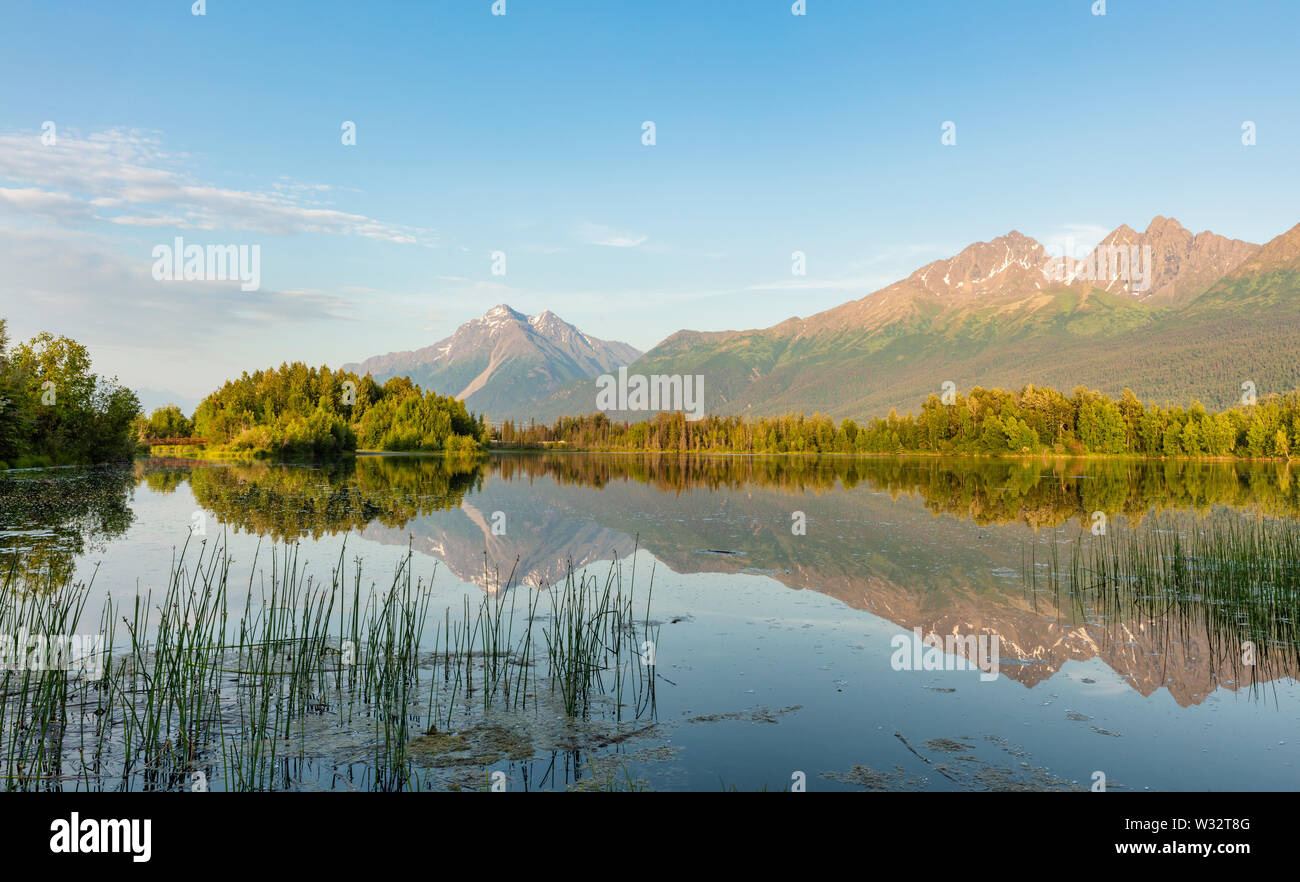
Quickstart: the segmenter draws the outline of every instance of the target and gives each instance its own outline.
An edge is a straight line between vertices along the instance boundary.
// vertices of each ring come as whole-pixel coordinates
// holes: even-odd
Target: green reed
[[[474,610],[467,596],[458,618],[445,610],[432,653],[421,653],[421,642],[430,619],[431,582],[414,577],[410,548],[383,590],[363,590],[361,561],[348,573],[343,549],[328,581],[317,581],[300,566],[297,546],[271,548],[269,566],[259,569],[260,549],[254,559],[242,601],[231,599],[231,558],[222,539],[185,545],[175,555],[160,598],[147,591],[125,600],[106,597],[97,631],[106,639],[96,656],[101,673],[11,665],[0,671],[0,771],[6,789],[196,789],[213,782],[232,790],[270,790],[292,785],[292,769],[301,768],[323,730],[355,728],[358,717],[367,733],[360,784],[374,790],[421,789],[430,779],[413,764],[408,748],[413,737],[474,713],[528,710],[543,685],[562,698],[566,713],[585,716],[610,679],[620,720],[625,696],[631,698],[638,716],[653,707],[655,673],[639,653],[645,639],[657,640],[657,625],[634,619],[632,592],[622,590],[622,566],[612,565],[604,582],[570,567],[562,587],[526,591],[521,598],[514,572],[494,583]],[[25,585],[11,567],[0,586],[0,634],[75,634],[93,583],[56,582],[51,574],[40,585]],[[538,681],[538,651],[547,659],[546,685]],[[428,692],[421,684],[421,670],[429,671]],[[549,616],[541,614],[543,598],[550,598]]]
[[[1225,514],[1197,522],[1165,515],[1153,517],[1136,529],[1112,528],[1097,536],[1082,530],[1070,543],[1068,564],[1061,561],[1056,533],[1052,532],[1048,579],[1057,596],[1063,587],[1077,615],[1100,615],[1110,620],[1139,618],[1149,621],[1171,641],[1184,642],[1193,635],[1205,634],[1220,674],[1254,682],[1296,669],[1300,654],[1300,522]],[[1024,584],[1032,589],[1038,585],[1036,547],[1030,558]]]
[[[0,760],[7,789],[54,789],[76,781],[89,789],[179,789],[220,775],[228,789],[272,790],[296,734],[301,756],[309,721],[334,708],[374,718],[373,788],[403,789],[409,773],[406,753],[422,627],[429,596],[428,586],[412,579],[410,550],[387,592],[359,608],[359,571],[350,622],[340,610],[340,633],[330,633],[333,610],[346,599],[341,561],[329,583],[317,582],[300,569],[296,548],[272,552],[270,571],[256,587],[251,574],[244,604],[232,610],[229,595],[230,562],[223,543],[201,544],[191,564],[189,542],[175,558],[163,596],[135,595],[123,605],[107,597],[98,631],[108,639],[98,659],[103,674],[64,669],[0,671]],[[24,591],[9,574],[0,588],[0,633],[74,634],[91,585],[66,583]],[[119,623],[128,641],[122,653],[114,646]],[[71,755],[79,772],[64,775],[63,764]],[[74,730],[76,747],[69,749],[67,730]]]

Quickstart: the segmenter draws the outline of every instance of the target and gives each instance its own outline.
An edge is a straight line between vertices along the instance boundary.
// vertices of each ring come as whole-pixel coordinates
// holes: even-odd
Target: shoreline
[[[562,447],[550,448],[499,448],[491,447],[468,456],[465,452],[356,450],[334,457],[307,459],[243,456],[226,453],[216,453],[181,456],[174,454],[139,454],[129,461],[112,461],[96,463],[80,463],[0,469],[1,474],[110,466],[157,459],[184,459],[205,463],[231,463],[277,465],[302,465],[333,464],[360,457],[391,458],[452,457],[472,459],[494,455],[529,455],[552,454],[663,457],[806,458],[918,458],[941,460],[1003,460],[1052,462],[1095,461],[1136,462],[1239,463],[1289,465],[1300,457],[1159,457],[1130,454],[1077,454],[1055,453],[1027,454],[984,454],[918,451],[891,453],[867,452],[758,452],[622,449],[606,450]]]
[[[488,453],[554,453],[667,456],[678,455],[753,457],[925,458],[944,459],[1037,460],[1092,460],[1158,462],[1239,462],[1288,464],[1294,461],[1300,461],[1300,457],[1234,457],[1148,456],[1137,454],[1080,454],[1058,453],[1009,454],[912,451],[890,453],[880,452],[799,451],[773,452],[619,449],[595,449],[568,447],[503,447],[489,448]]]

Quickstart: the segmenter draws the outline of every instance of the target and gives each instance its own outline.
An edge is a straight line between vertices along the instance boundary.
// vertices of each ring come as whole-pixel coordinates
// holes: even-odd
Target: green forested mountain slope
[[[634,364],[632,371],[645,374],[696,374],[704,376],[705,410],[720,414],[767,415],[795,411],[859,418],[909,408],[949,380],[962,390],[975,386],[1013,388],[1032,382],[1069,390],[1080,383],[1116,396],[1126,386],[1146,401],[1184,401],[1193,398],[1218,409],[1237,402],[1243,381],[1253,381],[1260,394],[1300,387],[1300,229],[1299,225],[1261,248],[1205,233],[1180,237],[1183,265],[1195,278],[1195,288],[1184,284],[1181,298],[1105,292],[1094,284],[1052,282],[1038,270],[1046,254],[1038,244],[1016,233],[970,248],[948,261],[938,261],[886,289],[807,319],[793,319],[768,329],[710,333],[682,331],[666,339]],[[594,383],[585,381],[568,385],[521,416],[545,419],[595,410]],[[1166,270],[1160,280],[1168,291],[1179,285],[1179,274]],[[1233,263],[1230,270],[1206,286],[1207,272]],[[1203,242],[1212,259],[1196,262],[1195,242]],[[1173,221],[1159,218],[1150,225],[1166,236]],[[1234,243],[1231,262],[1224,264],[1225,243]],[[610,417],[637,419],[646,414],[620,413]]]

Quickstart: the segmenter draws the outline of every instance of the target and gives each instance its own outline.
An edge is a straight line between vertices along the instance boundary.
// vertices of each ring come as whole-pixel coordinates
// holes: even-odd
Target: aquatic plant
[[[0,671],[0,773],[6,789],[191,789],[270,790],[296,786],[308,762],[328,754],[349,786],[380,790],[425,789],[435,783],[411,748],[445,727],[504,708],[517,713],[536,706],[540,690],[560,697],[566,713],[586,717],[597,694],[612,694],[615,719],[622,719],[626,697],[638,716],[654,708],[654,667],[641,657],[646,634],[657,640],[657,627],[633,615],[632,591],[623,592],[621,566],[612,566],[605,581],[570,567],[562,587],[525,589],[509,577],[486,594],[475,611],[466,597],[459,615],[430,625],[431,582],[414,576],[410,548],[383,591],[364,587],[360,560],[349,574],[342,549],[329,580],[315,580],[299,562],[297,545],[272,547],[266,569],[254,559],[242,601],[232,597],[231,560],[223,538],[187,544],[175,555],[164,592],[106,599],[98,629],[105,641],[76,665],[47,663],[27,652]],[[32,584],[11,564],[0,587],[0,634],[75,635],[94,580],[76,584],[47,573],[43,584]],[[436,637],[433,652],[421,651],[428,629]],[[539,677],[538,654],[545,653],[547,671]],[[446,735],[447,740],[468,744],[469,736]],[[520,745],[511,746],[511,759],[523,758]],[[550,600],[549,616],[539,612],[545,598]],[[466,732],[497,732],[481,725]]]
[[[1205,633],[1218,680],[1255,684],[1295,669],[1300,657],[1300,522],[1222,512],[1202,521],[1162,514],[1132,529],[1115,525],[1095,535],[1082,531],[1068,543],[1068,559],[1062,559],[1058,532],[1051,532],[1047,560],[1040,565],[1036,541],[1025,556],[1025,585],[1036,593],[1041,587],[1059,599],[1063,593],[1079,619],[1104,621],[1139,620],[1148,623],[1169,642],[1187,643],[1193,633]]]

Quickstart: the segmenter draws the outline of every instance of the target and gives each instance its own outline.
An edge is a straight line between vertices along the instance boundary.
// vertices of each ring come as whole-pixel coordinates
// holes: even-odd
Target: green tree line
[[[10,349],[5,319],[0,319],[0,468],[107,462],[130,459],[136,449],[132,429],[140,407],[135,394],[118,383],[116,378],[102,378],[91,371],[91,360],[85,347],[69,338],[44,332]]]
[[[1265,397],[1257,403],[1210,414],[1198,401],[1186,406],[1145,404],[1126,388],[1117,400],[1080,386],[1071,395],[1030,384],[1016,391],[976,387],[967,394],[955,394],[947,404],[933,393],[922,403],[919,414],[900,416],[894,411],[860,425],[853,418],[837,423],[826,415],[799,413],[752,419],[736,416],[712,416],[689,422],[681,412],[666,412],[642,422],[613,422],[603,413],[561,418],[552,425],[503,423],[493,438],[500,446],[521,448],[558,446],[589,450],[778,453],[924,453],[974,455],[1021,455],[1047,453],[1073,455],[1131,455],[1157,457],[1290,458],[1300,447],[1300,396],[1295,393]]]
[[[488,436],[483,419],[470,414],[460,400],[419,389],[408,377],[394,378],[381,385],[369,377],[296,362],[240,375],[206,397],[197,407],[190,423],[178,421],[179,412],[156,411],[140,427],[141,439],[167,437],[185,428],[219,448],[253,456],[329,457],[354,450],[476,452]]]

